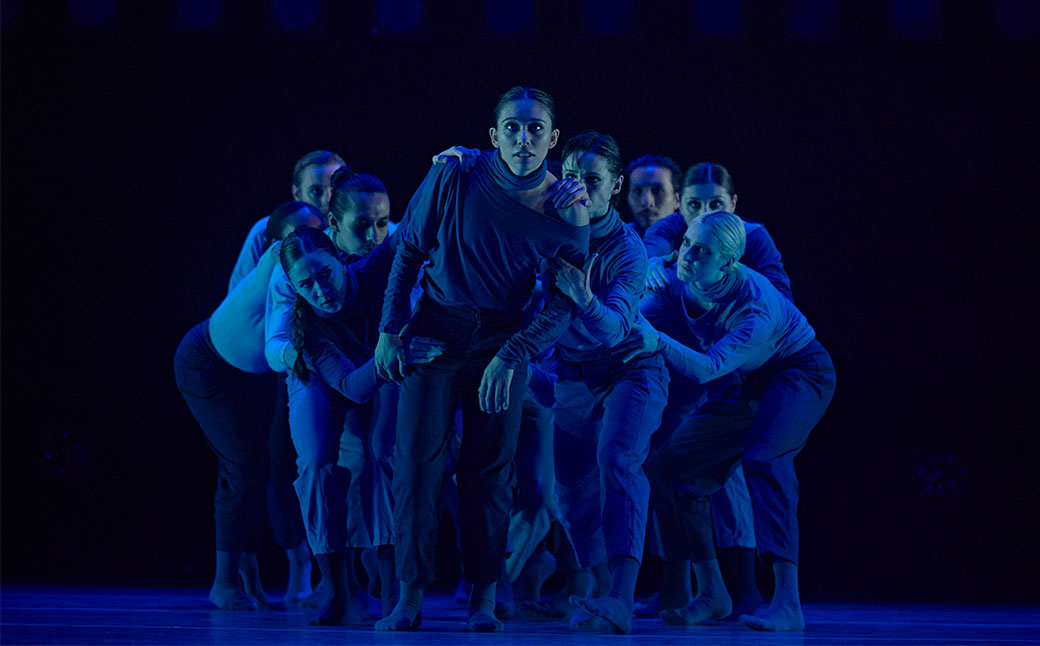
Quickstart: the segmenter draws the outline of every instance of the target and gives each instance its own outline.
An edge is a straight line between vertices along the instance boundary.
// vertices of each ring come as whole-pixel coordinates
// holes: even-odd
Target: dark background
[[[798,303],[835,359],[840,381],[834,402],[800,457],[803,597],[810,598],[1036,602],[1038,569],[1035,272],[1038,50],[1035,2],[829,2],[746,3],[734,32],[716,37],[697,20],[699,3],[641,2],[620,26],[596,23],[586,3],[533,2],[531,23],[516,37],[495,36],[483,2],[431,3],[415,31],[395,35],[368,1],[350,9],[324,1],[315,22],[295,31],[279,24],[267,3],[225,8],[213,28],[192,31],[178,16],[175,2],[119,3],[103,25],[82,26],[64,2],[3,2],[2,29],[2,572],[3,582],[207,585],[212,571],[214,458],[173,384],[172,355],[182,335],[217,306],[249,225],[287,198],[294,159],[315,148],[329,148],[387,183],[396,220],[436,152],[454,143],[485,147],[496,95],[515,84],[537,85],[555,94],[563,139],[587,128],[615,134],[627,160],[648,151],[674,156],[682,166],[711,159],[728,165],[738,182],[741,215],[766,222],[786,261]],[[830,31],[806,39],[788,10],[836,6]],[[284,581],[284,561],[272,546],[261,556],[270,591]],[[86,21],[106,14],[101,0],[87,3]]]

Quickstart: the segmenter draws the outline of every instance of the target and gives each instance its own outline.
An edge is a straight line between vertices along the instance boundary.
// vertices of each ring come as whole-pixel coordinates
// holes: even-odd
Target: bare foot
[[[246,594],[255,600],[256,606],[260,609],[268,609],[270,605],[262,586],[258,568],[241,568],[239,573],[243,583]]]
[[[765,631],[791,631],[800,632],[805,630],[805,621],[800,605],[793,605],[782,602],[776,602],[759,610],[755,615],[743,615],[739,618],[743,623],[754,630]]]
[[[257,610],[257,606],[253,599],[246,595],[245,591],[233,585],[223,585],[219,586],[215,584],[211,589],[209,595],[209,599],[213,605],[222,610],[241,611],[253,611]]]
[[[386,617],[380,620],[375,623],[375,629],[379,631],[408,631],[417,629],[421,623],[422,619],[422,614],[421,609],[414,608],[405,603],[399,601],[390,614]]]
[[[503,631],[504,627],[503,623],[494,615],[494,611],[489,612],[484,608],[471,609],[466,626],[466,630],[470,632],[499,632]]]
[[[348,603],[348,611],[353,623],[362,623],[369,621],[380,619],[382,616],[382,605],[380,601],[370,595],[364,590],[358,590],[352,594]]]
[[[333,597],[313,616],[308,620],[311,625],[348,625],[352,624],[348,607],[349,601]]]
[[[300,600],[299,605],[303,608],[312,609],[323,608],[331,600],[333,593],[332,586],[327,581],[323,579],[311,594]]]
[[[719,596],[708,597],[698,596],[687,608],[663,610],[660,616],[666,623],[673,625],[693,625],[710,620],[720,620],[732,613],[732,602],[727,595],[720,598]]]
[[[574,600],[580,598],[575,596],[570,596],[570,602],[574,609],[570,618],[568,625],[571,629],[593,631],[600,631],[603,627],[603,622],[602,618],[590,614],[579,608],[575,605]]]
[[[497,583],[494,614],[498,619],[505,620],[514,619],[517,615],[517,606],[511,585],[504,578]]]
[[[607,596],[597,598],[585,599],[577,597],[571,597],[571,602],[575,604],[578,609],[592,616],[603,618],[605,625],[611,632],[619,634],[630,634],[632,626],[632,606],[615,597]]]

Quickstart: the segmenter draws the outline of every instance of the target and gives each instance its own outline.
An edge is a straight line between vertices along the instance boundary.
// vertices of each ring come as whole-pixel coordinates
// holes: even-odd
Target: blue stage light
[[[742,24],[742,8],[739,0],[693,0],[693,16],[696,26],[708,36],[717,37],[732,37],[737,36]]]
[[[793,35],[805,39],[816,40],[832,38],[836,35],[838,24],[838,8],[836,0],[788,0],[788,24]]]
[[[939,23],[939,9],[935,0],[894,0],[890,13],[893,26],[900,35],[912,39],[929,39],[937,34]]]
[[[585,0],[583,14],[583,21],[593,34],[607,36],[621,36],[631,31],[635,20],[635,10],[631,0]]]
[[[213,27],[221,17],[223,10],[223,0],[177,0],[177,12],[181,19],[191,30],[205,30]]]
[[[530,29],[534,22],[534,9],[532,0],[484,0],[484,12],[487,25],[494,33],[506,36],[516,36]]]
[[[377,21],[381,27],[394,34],[405,34],[412,31],[418,27],[422,21],[424,14],[424,8],[422,0],[377,0],[375,9]]]
[[[69,11],[73,19],[82,26],[95,28],[103,25],[109,21],[114,13],[115,7],[114,0],[68,0]]]
[[[320,0],[273,0],[272,10],[279,23],[287,29],[294,31],[302,31],[311,26],[316,20],[320,11]]]

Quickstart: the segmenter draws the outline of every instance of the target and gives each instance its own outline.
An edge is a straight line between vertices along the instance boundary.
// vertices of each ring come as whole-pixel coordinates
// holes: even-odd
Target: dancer
[[[306,203],[318,209],[324,226],[331,193],[331,178],[335,171],[346,166],[341,157],[335,153],[323,150],[315,150],[303,156],[295,163],[292,174],[290,187],[292,199]],[[260,257],[271,241],[266,237],[267,217],[259,219],[249,231],[232,272],[229,282],[229,291],[256,265]]]
[[[325,581],[331,582],[331,596],[311,623],[328,624],[356,623],[364,618],[365,608],[351,608],[352,592],[357,590],[347,577],[348,531],[347,492],[352,478],[361,476],[361,471],[339,465],[340,438],[345,426],[362,435],[388,407],[377,408],[369,403],[372,397],[396,390],[396,386],[379,382],[371,359],[381,302],[395,247],[390,242],[378,247],[362,261],[345,265],[332,241],[323,232],[311,230],[298,232],[287,237],[281,251],[281,263],[297,295],[293,307],[292,338],[297,354],[289,379],[293,439],[299,454],[299,475],[296,484],[306,521],[308,537]],[[443,350],[440,344],[412,336],[409,340],[408,361],[417,364],[429,361]]]
[[[269,460],[293,458],[269,454],[270,445],[277,441],[268,434],[271,411],[263,394],[272,388],[270,372],[263,355],[263,322],[267,284],[277,261],[277,244],[263,254],[258,265],[241,279],[208,319],[195,326],[178,345],[174,364],[177,386],[218,458],[218,480],[215,498],[216,540],[216,571],[209,597],[214,606],[227,610],[253,610],[268,604],[260,582],[256,556],[263,536],[265,491],[269,480]],[[276,540],[286,549],[290,562],[290,581],[286,599],[290,603],[310,590],[310,560],[295,498],[267,496],[268,509]],[[319,227],[321,219],[316,209],[301,202],[288,202],[278,207],[268,218],[265,239],[279,240],[297,227]]]
[[[320,468],[327,457],[321,448],[329,437],[339,441],[339,465],[350,472],[347,500],[347,579],[351,589],[358,589],[360,584],[355,567],[356,551],[372,548],[377,550],[375,567],[370,567],[369,578],[385,605],[393,599],[393,536],[391,483],[397,388],[391,384],[381,388],[371,404],[349,415],[332,405],[326,389],[310,386],[290,376],[287,410],[292,441],[300,455],[294,470],[302,474],[305,469]],[[330,225],[326,232],[338,250],[352,259],[366,256],[376,243],[385,237],[389,206],[386,188],[378,178],[343,168],[334,173],[328,218]],[[273,369],[289,373],[298,360],[297,350],[290,338],[290,324],[296,293],[285,271],[278,267],[273,273],[268,296],[265,352]],[[331,582],[323,580],[312,597],[303,601],[305,607],[326,608],[333,593]],[[355,608],[369,605],[365,594],[360,592],[352,597]],[[372,614],[378,617],[390,610],[387,606],[382,611],[373,607]],[[386,275],[384,271],[377,279],[385,287]],[[302,484],[294,473],[298,494]],[[313,438],[321,439],[320,446],[315,445]],[[392,250],[383,254],[392,259]]]
[[[444,466],[443,453],[457,405],[462,407],[463,434],[458,473],[464,578],[473,583],[467,630],[500,631],[503,624],[494,616],[495,584],[502,566],[510,502],[510,466],[516,446],[525,380],[512,376],[566,328],[574,314],[570,301],[556,291],[543,311],[524,328],[539,260],[560,254],[582,267],[588,244],[587,194],[576,180],[558,180],[546,171],[545,156],[558,140],[552,96],[533,88],[516,86],[500,97],[489,134],[495,150],[483,154],[475,170],[464,174],[456,162],[434,165],[410,202],[385,299],[376,359],[380,373],[402,383],[398,420],[394,486],[397,565],[402,597],[390,616],[375,624],[378,630],[408,630],[420,625],[424,587],[433,580],[437,492]],[[406,323],[411,333],[439,339],[448,349],[428,365],[409,366],[399,336]],[[407,299],[425,259],[422,298],[410,316]]]
[[[593,591],[573,580],[570,602],[588,614],[603,618],[612,632],[631,633],[634,590],[642,556],[650,487],[641,468],[667,400],[668,373],[659,351],[654,349],[622,363],[636,339],[630,335],[639,314],[639,300],[645,288],[646,251],[636,234],[624,226],[612,202],[622,188],[621,159],[616,141],[610,136],[590,131],[569,140],[563,151],[563,177],[577,179],[588,191],[590,202],[590,261],[581,269],[561,260],[550,260],[556,271],[556,285],[575,303],[578,316],[556,344],[558,382],[555,387],[555,453],[568,459],[556,462],[557,488],[562,519],[581,567],[601,570],[600,589]]]
[[[629,164],[626,171],[629,181],[627,200],[632,216],[632,221],[629,226],[642,238],[650,227],[656,222],[672,214],[678,210],[681,173],[679,165],[671,158],[659,155],[648,154],[640,157]]]
[[[643,237],[648,254],[647,288],[658,291],[664,284],[668,266],[673,264],[688,224],[701,215],[716,211],[734,212],[739,197],[731,173],[723,166],[713,162],[702,162],[692,166],[683,177],[679,211],[654,223]],[[753,613],[762,602],[756,579],[755,536],[749,495],[742,467],[738,466],[726,484],[712,496],[712,512],[719,559],[734,602],[734,612],[730,619],[736,620],[740,615]],[[766,276],[781,293],[792,299],[790,280],[783,266],[780,253],[763,224],[744,220],[747,246],[741,263]],[[687,563],[668,563],[664,566],[660,595],[637,605],[637,616],[656,616],[664,609],[685,607],[693,597]],[[680,375],[673,375],[669,405],[664,414],[661,431],[655,439],[655,444],[665,441],[669,432],[694,410],[703,394],[703,388]],[[656,552],[660,549],[659,540],[650,544]]]
[[[652,326],[642,327],[643,349],[662,349],[668,366],[698,382],[714,385],[705,403],[668,438],[646,465],[668,558],[691,560],[698,585],[697,595],[686,608],[662,612],[668,623],[692,624],[729,615],[733,607],[715,556],[709,496],[721,486],[739,463],[743,465],[751,497],[759,552],[772,563],[776,584],[771,602],[754,614],[740,617],[745,624],[759,630],[803,630],[804,624],[797,584],[798,538],[796,510],[798,494],[793,461],[829,404],[836,384],[833,363],[803,315],[764,276],[740,263],[746,241],[744,221],[729,212],[717,212],[695,218],[684,236],[676,271],[662,290],[645,298],[640,308]]]

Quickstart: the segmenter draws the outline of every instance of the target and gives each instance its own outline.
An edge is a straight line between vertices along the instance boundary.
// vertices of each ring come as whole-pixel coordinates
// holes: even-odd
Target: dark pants
[[[829,404],[835,388],[835,371],[828,352],[816,341],[789,358],[769,364],[725,391],[714,395],[677,428],[646,465],[667,557],[703,561],[715,559],[710,496],[724,484],[738,464],[742,462],[751,499],[759,552],[798,563],[798,531],[797,516],[798,486],[793,461]]]
[[[445,464],[444,453],[452,433],[456,402],[461,409],[463,428],[457,475],[460,508],[461,556],[464,577],[472,583],[491,583],[498,579],[506,544],[511,502],[511,464],[515,453],[524,393],[526,364],[517,365],[511,385],[509,410],[492,415],[480,411],[477,394],[484,370],[497,351],[523,324],[522,313],[497,313],[441,305],[423,297],[408,327],[409,334],[436,338],[446,343],[446,351],[432,363],[410,367],[400,392],[393,488],[395,504],[396,559],[399,579],[407,583],[428,584],[433,581],[437,526],[437,503]]]
[[[653,433],[658,427],[667,401],[668,373],[660,353],[638,357],[629,363],[622,363],[615,357],[606,360],[579,363],[559,362],[559,380],[556,385],[555,432],[556,475],[561,517],[581,566],[587,568],[616,557],[626,556],[642,560],[650,487],[643,469]]]
[[[262,544],[265,501],[270,505],[269,513],[275,537],[280,539],[281,547],[293,547],[303,540],[303,527],[297,502],[284,466],[295,461],[292,444],[270,434],[280,427],[272,424],[275,375],[246,373],[228,364],[218,353],[210,340],[207,320],[193,327],[182,340],[175,354],[174,369],[177,386],[218,459],[218,476],[215,496],[216,550],[258,552]],[[272,470],[276,471],[279,482],[273,481]]]

